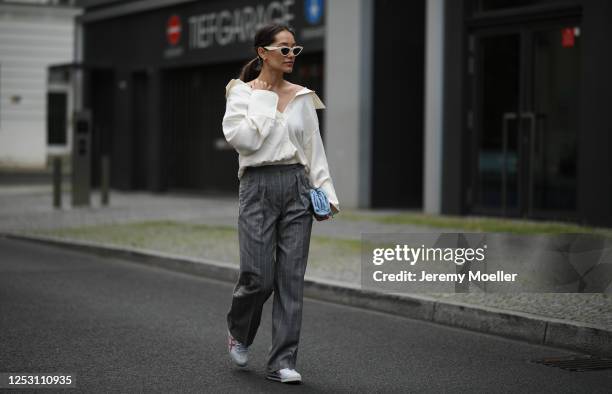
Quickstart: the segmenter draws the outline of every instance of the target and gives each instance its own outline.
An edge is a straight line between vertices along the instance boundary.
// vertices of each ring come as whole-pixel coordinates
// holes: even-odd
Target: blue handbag
[[[313,210],[315,215],[320,217],[324,217],[330,215],[331,215],[331,209],[330,204],[325,194],[322,189],[318,188],[314,188],[310,190],[310,194]]]

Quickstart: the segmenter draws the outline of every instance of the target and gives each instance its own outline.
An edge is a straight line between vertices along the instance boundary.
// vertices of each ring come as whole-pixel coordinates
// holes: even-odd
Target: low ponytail
[[[261,61],[259,55],[244,65],[242,69],[239,77],[243,82],[247,82],[252,80],[256,78],[261,70]]]

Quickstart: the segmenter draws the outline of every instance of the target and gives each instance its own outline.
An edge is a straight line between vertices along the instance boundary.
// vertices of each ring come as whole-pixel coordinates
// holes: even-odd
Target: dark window
[[[66,93],[48,93],[47,98],[47,141],[48,145],[66,145],[67,109],[67,97]]]

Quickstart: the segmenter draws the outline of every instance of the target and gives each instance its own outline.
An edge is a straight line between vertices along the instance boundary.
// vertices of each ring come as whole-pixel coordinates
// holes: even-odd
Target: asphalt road
[[[48,246],[0,238],[0,372],[24,372],[37,373],[62,372],[76,373],[77,389],[88,392],[364,392],[408,392],[609,393],[612,386],[612,370],[581,372],[572,372],[528,362],[541,357],[570,355],[570,352],[366,310],[306,299],[297,367],[303,378],[302,385],[287,385],[264,379],[266,353],[271,340],[271,297],[266,305],[258,335],[250,351],[250,365],[244,369],[233,366],[226,352],[226,312],[229,307],[233,284],[173,272],[114,259],[107,259]]]

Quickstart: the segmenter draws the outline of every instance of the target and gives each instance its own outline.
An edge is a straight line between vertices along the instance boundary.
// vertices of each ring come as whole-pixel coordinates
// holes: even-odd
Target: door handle
[[[514,120],[518,119],[518,114],[515,112],[506,112],[502,114],[502,181],[502,215],[505,216],[507,203],[506,199],[507,193],[507,161],[508,139],[508,123],[510,120]]]
[[[530,111],[526,111],[521,113],[521,118],[524,119],[528,119],[530,122],[529,136],[532,140],[535,135],[535,131],[536,115],[535,113]]]
[[[530,120],[529,137],[529,141],[528,139],[529,147],[528,181],[528,204],[527,202],[528,210],[527,215],[532,217],[533,209],[534,180],[535,155],[535,151],[534,147],[535,141],[536,136],[537,116],[534,112],[530,111],[526,111],[521,113],[521,118]]]

